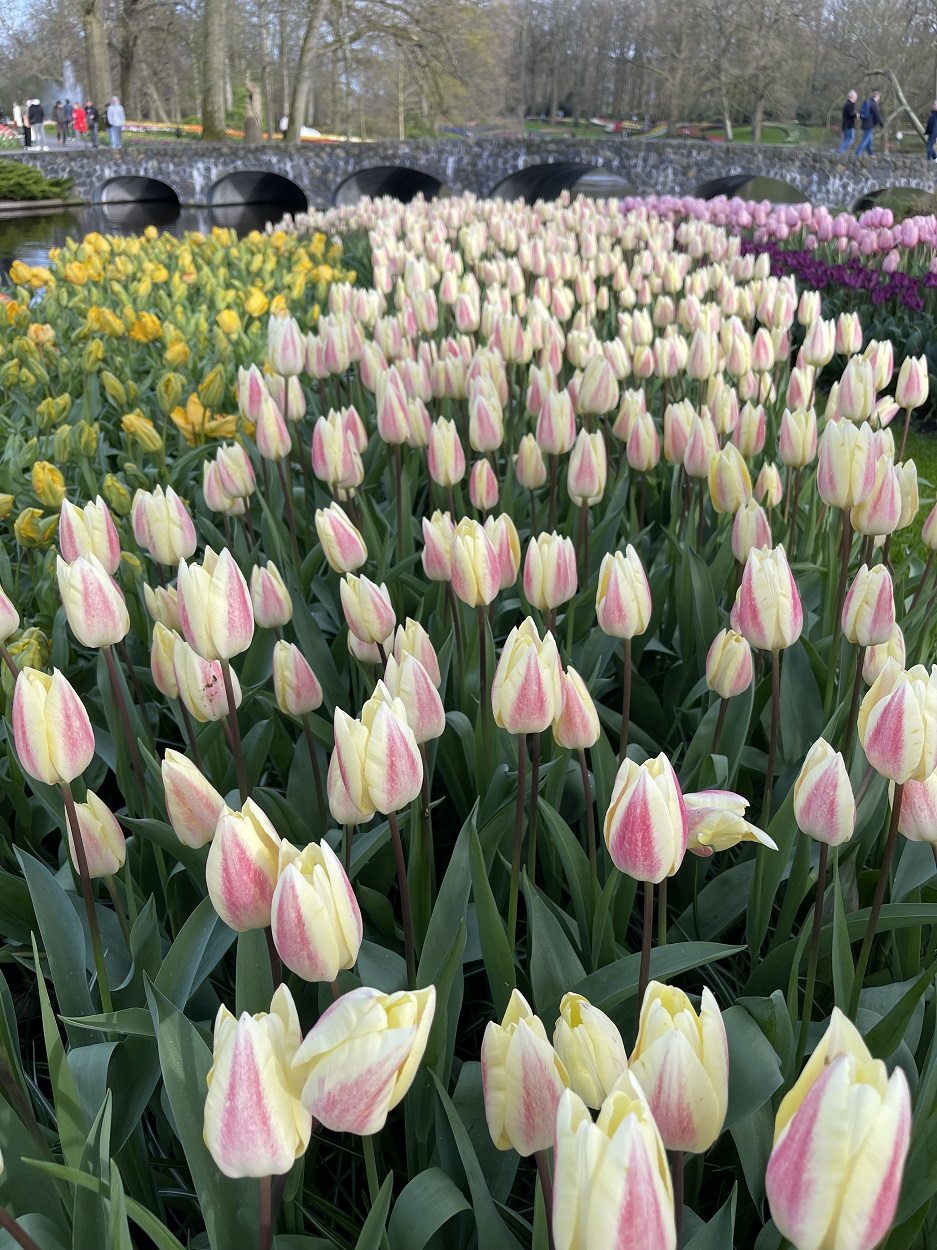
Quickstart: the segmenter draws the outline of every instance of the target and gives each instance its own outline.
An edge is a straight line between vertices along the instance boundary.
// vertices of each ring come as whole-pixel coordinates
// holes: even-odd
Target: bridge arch
[[[709,201],[723,195],[727,198],[739,197],[755,200],[768,200],[776,204],[801,204],[809,201],[810,197],[795,185],[783,179],[755,171],[744,171],[718,177],[699,184],[693,192],[695,197]]]
[[[208,194],[208,205],[213,208],[232,208],[254,204],[275,206],[279,215],[306,212],[309,206],[307,195],[295,182],[279,173],[267,170],[234,170],[219,177],[210,188]]]
[[[579,161],[570,160],[530,165],[515,171],[500,180],[489,192],[491,197],[509,200],[522,199],[530,205],[537,200],[550,200],[558,198],[564,191],[577,192],[592,197],[614,197],[634,194],[635,188],[621,175],[601,167]]]
[[[872,208],[879,207],[900,208],[904,216],[910,208],[916,214],[926,215],[933,212],[934,192],[911,184],[895,185],[870,189],[859,196],[851,206],[851,211],[857,214]]]
[[[377,198],[388,197],[407,203],[421,193],[427,201],[437,197],[443,189],[442,181],[433,175],[412,167],[384,165],[365,168],[357,171],[345,178],[334,191],[333,202],[336,207],[350,206],[363,197]]]
[[[180,203],[179,196],[175,189],[166,182],[152,177],[140,175],[119,175],[107,180],[101,188],[99,202],[106,205],[146,203],[158,203],[175,206],[178,210]]]

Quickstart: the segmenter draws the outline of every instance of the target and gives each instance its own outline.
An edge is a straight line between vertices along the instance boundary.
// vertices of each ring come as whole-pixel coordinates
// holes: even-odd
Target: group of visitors
[[[122,148],[122,133],[125,123],[125,112],[116,94],[102,113],[91,100],[73,105],[69,99],[57,100],[52,112],[52,119],[56,126],[56,139],[58,144],[64,146],[73,138],[82,144],[90,141],[92,146],[98,146],[99,131],[107,127],[111,148]],[[39,99],[29,99],[22,103],[13,103],[13,126],[22,132],[24,148],[36,147],[48,151],[45,133],[45,112]]]
[[[842,110],[842,140],[837,152],[842,153],[852,150],[857,127],[861,127],[862,137],[856,149],[856,157],[873,153],[873,136],[876,128],[884,128],[884,118],[881,107],[881,93],[875,90],[859,107],[857,92],[851,89]],[[937,100],[934,99],[925,129],[927,160],[937,160],[935,149],[937,142]],[[897,137],[901,138],[900,131]]]

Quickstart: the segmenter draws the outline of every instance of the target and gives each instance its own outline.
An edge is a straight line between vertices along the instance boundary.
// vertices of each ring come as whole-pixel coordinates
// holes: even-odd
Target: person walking
[[[862,138],[856,152],[857,157],[867,153],[873,155],[873,141],[874,131],[876,127],[884,128],[884,119],[880,105],[881,93],[876,91],[864,101],[859,112],[859,119],[863,133]]]
[[[25,122],[23,109],[19,102],[14,102],[13,111],[13,123],[15,128],[22,133],[25,148],[29,148],[31,136],[28,127]]]
[[[53,111],[53,120],[56,126],[56,136],[58,144],[63,145],[66,143],[67,135],[67,124],[63,102],[59,99],[55,105]]]
[[[932,108],[925,127],[925,134],[927,146],[926,159],[931,160],[937,159],[937,153],[935,153],[935,141],[937,141],[937,100],[932,101]]]
[[[72,131],[74,109],[69,99],[65,99],[64,104],[64,112],[66,128],[66,142]]]
[[[34,98],[28,102],[27,119],[31,128],[33,145],[44,150],[48,150],[45,140],[44,124],[45,116],[40,100]]]
[[[856,124],[858,116],[857,103],[857,94],[855,90],[851,90],[848,95],[842,111],[842,141],[836,152],[843,153],[851,149],[854,144]]]
[[[85,144],[88,127],[86,112],[85,108],[78,102],[73,108],[73,116],[72,123],[74,132],[77,140],[81,145]]]
[[[96,107],[91,100],[87,100],[85,106],[85,115],[87,123],[87,127],[93,148],[98,146],[99,126],[99,113]]]
[[[106,115],[110,139],[110,146],[115,149],[122,149],[122,130],[125,124],[125,113],[117,95],[113,95],[108,106]]]

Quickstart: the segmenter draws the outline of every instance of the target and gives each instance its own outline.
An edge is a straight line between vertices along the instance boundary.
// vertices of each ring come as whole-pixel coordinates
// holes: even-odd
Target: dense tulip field
[[[562,201],[531,206],[468,199],[360,205],[237,240],[231,232],[72,241],[40,268],[17,263],[1,309],[0,826],[0,1249],[317,1250],[913,1250],[937,1237],[937,670],[934,666],[937,511],[913,525],[935,491],[903,453],[912,414],[928,411],[928,363],[900,341],[870,337],[870,288],[857,285],[849,308],[794,276],[788,249],[925,279],[934,267],[936,222],[890,232],[886,223],[721,201]]]

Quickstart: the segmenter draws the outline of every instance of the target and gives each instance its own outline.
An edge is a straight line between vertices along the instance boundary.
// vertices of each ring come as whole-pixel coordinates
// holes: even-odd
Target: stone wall
[[[735,176],[754,175],[781,179],[814,203],[851,207],[864,195],[890,187],[911,187],[933,192],[937,186],[937,166],[921,157],[873,156],[862,160],[808,147],[649,140],[612,136],[598,141],[558,137],[466,140],[452,137],[410,142],[307,144],[302,146],[177,143],[134,144],[118,152],[107,149],[30,152],[9,159],[23,159],[50,176],[71,176],[78,193],[89,203],[112,197],[121,177],[148,177],[171,186],[183,204],[202,205],[210,203],[213,186],[227,175],[239,172],[270,172],[296,183],[313,207],[328,207],[342,183],[360,171],[381,166],[414,169],[429,176],[453,193],[470,192],[487,197],[507,178],[537,166],[587,166],[619,175],[638,193],[694,193],[707,184]]]

